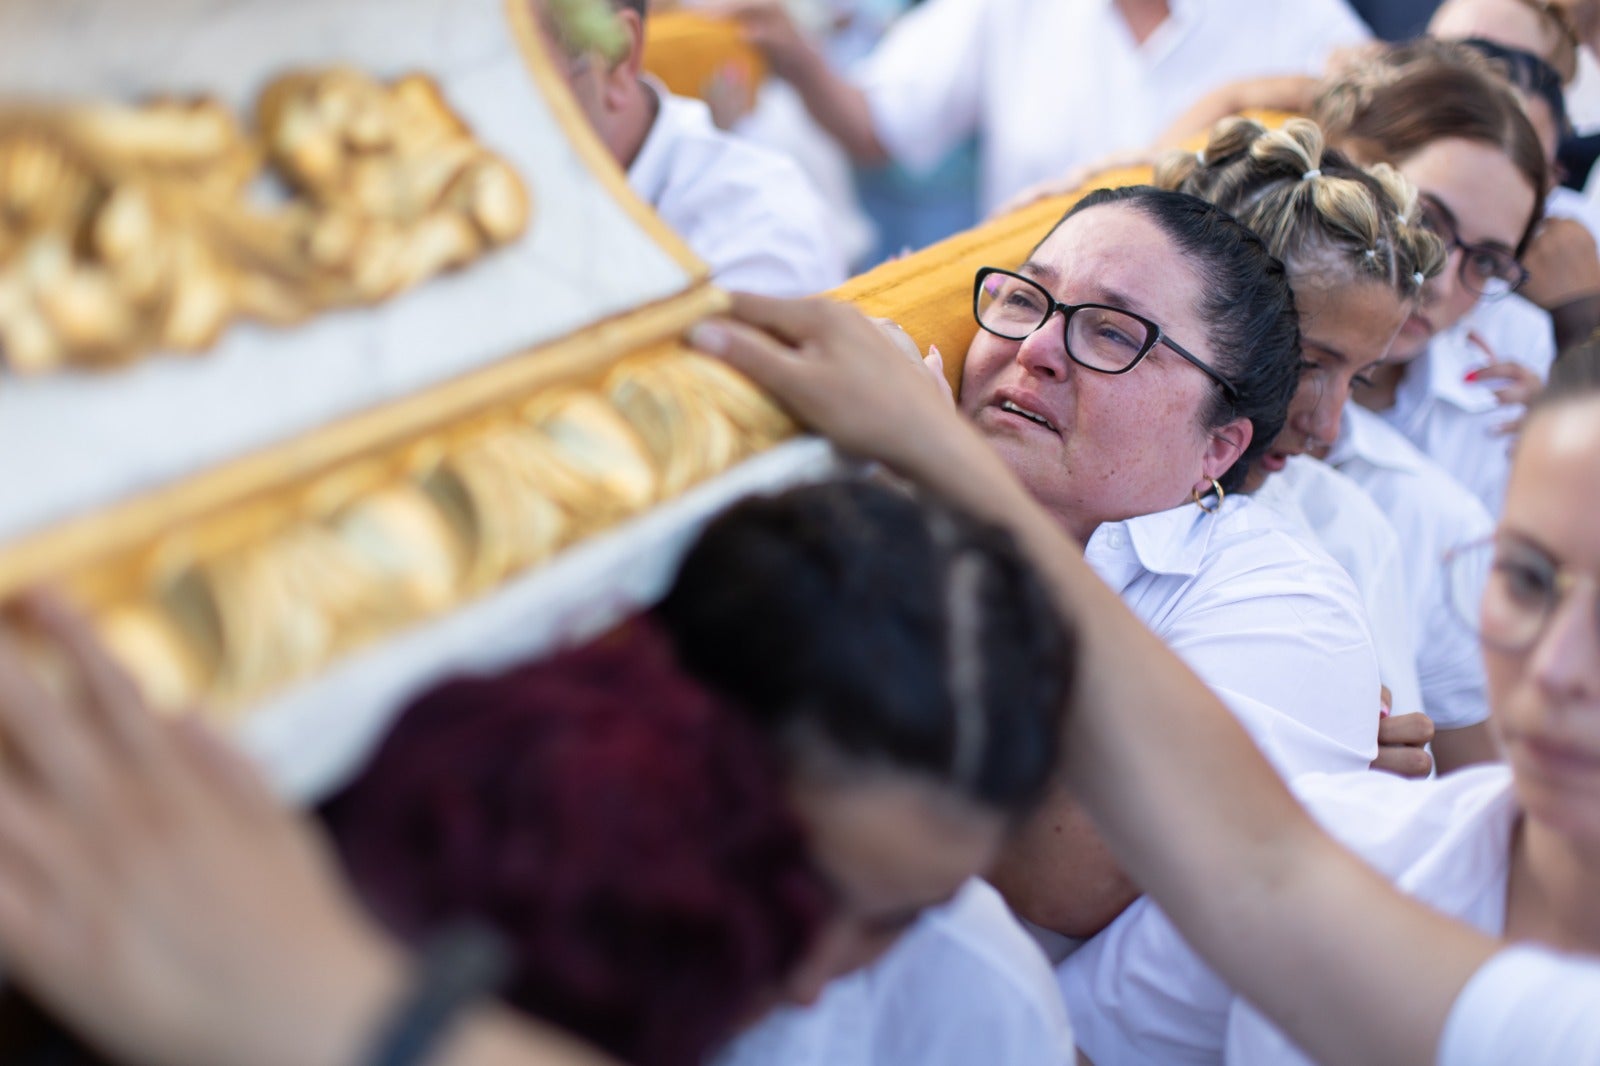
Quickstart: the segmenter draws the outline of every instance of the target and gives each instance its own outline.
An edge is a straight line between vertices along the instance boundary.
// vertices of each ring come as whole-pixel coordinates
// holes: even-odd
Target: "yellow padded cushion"
[[[831,297],[852,303],[869,315],[888,318],[902,326],[925,352],[930,343],[939,347],[952,388],[958,388],[964,356],[977,328],[972,315],[972,289],[977,268],[990,265],[1011,268],[1020,264],[1067,210],[1092,188],[1135,184],[1150,180],[1150,167],[1136,167],[1097,175],[1091,186],[1063,196],[1048,199],[992,219],[903,258],[888,262],[849,280],[830,293]]]
[[[761,53],[746,41],[739,26],[731,20],[717,19],[686,11],[674,11],[651,15],[647,21],[643,61],[645,70],[657,77],[675,94],[702,99],[714,74],[729,66],[742,67],[752,91],[766,78],[766,65]]]

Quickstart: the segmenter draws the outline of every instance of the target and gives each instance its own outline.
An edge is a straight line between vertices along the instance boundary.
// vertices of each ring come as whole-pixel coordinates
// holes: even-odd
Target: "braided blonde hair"
[[[1422,226],[1417,192],[1408,180],[1384,163],[1364,170],[1327,146],[1321,129],[1311,121],[1294,118],[1275,131],[1247,118],[1228,118],[1216,126],[1202,153],[1176,153],[1156,165],[1154,184],[1198,196],[1226,209],[1259,236],[1295,279],[1322,273],[1386,283],[1403,299],[1416,298],[1424,280],[1442,270],[1447,252],[1440,240]]]

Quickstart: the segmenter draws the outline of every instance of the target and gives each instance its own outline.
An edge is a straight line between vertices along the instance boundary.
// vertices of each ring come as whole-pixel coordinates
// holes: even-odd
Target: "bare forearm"
[[[1014,833],[989,879],[1018,914],[1035,924],[1070,937],[1087,938],[1101,931],[1137,898],[1140,892],[1114,858],[1086,812],[1064,788],[1053,790],[1036,813]]]
[[[706,323],[691,332],[692,343],[740,368],[777,395],[801,421],[826,429],[841,448],[884,463],[925,489],[1011,530],[1077,635],[1077,664],[1063,732],[1063,771],[1124,869],[1164,907],[1187,937],[1240,992],[1261,1006],[1317,1056],[1340,1062],[1429,1062],[1456,994],[1494,948],[1493,941],[1406,899],[1314,827],[1218,699],[1146,628],[1087,566],[1079,548],[1031,497],[984,441],[868,319],[822,301],[789,302],[734,295],[733,312],[740,323]]]
[[[1494,942],[1403,897],[1313,825],[1215,696],[1133,616],[1084,564],[1080,552],[1009,476],[977,451],[952,439],[945,455],[923,452],[906,473],[951,499],[1008,526],[1026,548],[1077,629],[1081,667],[1064,736],[1066,775],[1126,871],[1165,908],[1182,931],[1235,987],[1270,1013],[1315,1054],[1333,1061],[1429,1062],[1454,996],[1492,950]]]
[[[813,118],[835,139],[856,162],[865,165],[880,165],[889,161],[889,155],[878,138],[869,104],[863,91],[837,73],[820,53],[808,46],[780,71],[796,90]]]

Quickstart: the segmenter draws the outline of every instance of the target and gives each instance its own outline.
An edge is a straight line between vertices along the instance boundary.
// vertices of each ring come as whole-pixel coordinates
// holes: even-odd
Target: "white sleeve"
[[[1229,1009],[1234,1000],[1231,990],[1188,945],[1162,911],[1147,898],[1140,898],[1104,930],[1057,966],[1057,977],[1080,1049],[1098,1066],[1116,1066],[1123,1063],[1218,1063],[1224,1043]]]
[[[1582,959],[1532,947],[1512,947],[1498,953],[1476,973],[1456,999],[1440,1041],[1438,1066],[1496,1066],[1512,1062],[1533,1066],[1600,1063],[1600,959]]]
[[[896,22],[853,77],[867,97],[878,141],[895,161],[913,171],[932,169],[978,128],[985,82],[983,36],[991,20],[985,18],[985,6],[993,0],[928,0]]]
[[[1325,71],[1328,59],[1333,51],[1339,48],[1362,43],[1371,39],[1373,35],[1370,29],[1345,0],[1304,0],[1300,3],[1282,6],[1282,10],[1293,13],[1297,31],[1308,45],[1306,73],[1320,75]]]
[[[1305,558],[1292,576],[1288,564],[1277,564],[1252,573],[1235,573],[1213,586],[1195,590],[1173,617],[1152,627],[1174,652],[1234,710],[1268,758],[1287,773],[1365,769],[1377,754],[1380,686],[1377,659],[1361,602],[1347,574],[1330,560]],[[1272,709],[1283,722],[1240,711],[1245,707]]]
[[[799,166],[774,152],[740,142],[740,151],[730,151],[721,156],[719,172],[701,191],[685,190],[674,202],[661,205],[661,216],[678,230],[693,250],[711,266],[714,280],[723,289],[784,298],[811,296],[841,284],[847,276],[843,255],[835,243],[825,204]]]

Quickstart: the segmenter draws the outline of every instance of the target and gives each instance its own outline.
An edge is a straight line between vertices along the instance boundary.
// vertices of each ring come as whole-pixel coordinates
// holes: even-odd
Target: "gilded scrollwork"
[[[250,518],[254,532],[233,536],[227,550],[185,560],[184,545],[205,540],[181,530],[145,554],[163,562],[141,594],[104,605],[97,613],[100,629],[152,698],[165,707],[237,707],[319,669],[354,647],[461,604],[554,557],[562,549],[672,497],[794,433],[794,425],[749,382],[721,364],[680,350],[625,359],[592,386],[545,389],[496,413],[407,444],[393,456],[374,458],[322,475],[286,500],[278,514]]]
[[[8,366],[22,373],[125,364],[158,350],[197,352],[211,347],[230,324],[245,318],[285,326],[330,309],[377,303],[518,237],[527,227],[531,205],[521,180],[507,163],[477,142],[428,77],[413,74],[385,84],[351,68],[285,74],[263,90],[251,130],[215,101],[158,100],[139,107],[11,108],[0,112],[0,343]],[[280,202],[263,204],[263,188],[275,182]]]

